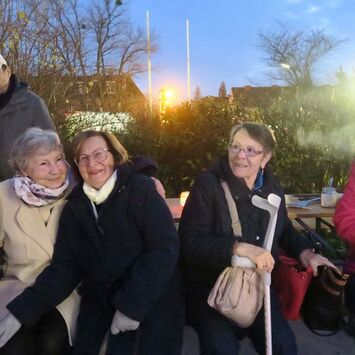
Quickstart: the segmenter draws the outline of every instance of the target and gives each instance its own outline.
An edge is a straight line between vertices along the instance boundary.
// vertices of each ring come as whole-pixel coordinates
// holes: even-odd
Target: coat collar
[[[39,211],[39,208],[35,207],[31,207],[23,203],[22,202],[18,209],[15,217],[20,227],[26,235],[30,238],[50,257],[52,257],[53,251],[53,246],[56,238],[57,228],[60,216],[62,209],[61,207],[64,202],[64,199],[60,199],[51,206],[39,207],[42,208],[48,208],[52,207],[52,211],[48,220],[47,227],[43,221]]]

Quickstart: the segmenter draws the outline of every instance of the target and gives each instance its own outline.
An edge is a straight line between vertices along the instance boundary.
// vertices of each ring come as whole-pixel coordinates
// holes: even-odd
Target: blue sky
[[[280,21],[295,29],[324,29],[326,33],[337,38],[347,40],[331,55],[322,61],[318,69],[319,82],[331,82],[334,78],[334,73],[341,65],[348,74],[355,68],[355,0],[190,0],[127,0],[126,5],[132,23],[146,30],[146,11],[149,10],[151,30],[157,35],[158,51],[152,55],[153,70],[152,75],[153,92],[155,96],[161,88],[173,88],[177,93],[178,100],[186,99],[186,18],[190,24],[191,94],[198,85],[203,95],[217,95],[221,80],[225,81],[229,93],[231,86],[258,85],[270,85],[264,74],[266,68],[262,60],[263,54],[257,47],[257,31],[267,31],[276,27],[276,22]],[[145,94],[148,90],[147,74],[135,78],[138,85]]]

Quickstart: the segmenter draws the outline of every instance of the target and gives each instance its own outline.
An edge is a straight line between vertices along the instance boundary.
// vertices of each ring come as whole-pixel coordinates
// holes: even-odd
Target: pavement
[[[298,355],[355,355],[355,338],[349,336],[342,330],[331,336],[325,337],[314,335],[303,323],[301,319],[296,321],[288,321],[295,334],[298,348]],[[192,328],[186,326],[185,331],[182,355],[199,355],[198,339],[196,334]],[[257,354],[248,338],[244,338],[241,342],[241,346],[240,355],[257,355]]]

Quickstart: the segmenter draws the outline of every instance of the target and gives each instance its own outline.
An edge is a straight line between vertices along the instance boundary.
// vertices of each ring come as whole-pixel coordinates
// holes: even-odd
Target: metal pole
[[[149,99],[149,114],[152,115],[152,88],[151,69],[150,49],[150,30],[149,15],[149,11],[146,11],[146,17],[147,37],[147,43],[148,63],[148,81],[149,89],[148,93]]]
[[[187,98],[190,102],[191,97],[190,86],[190,48],[189,29],[189,21],[187,18],[186,23],[186,36],[187,54]]]

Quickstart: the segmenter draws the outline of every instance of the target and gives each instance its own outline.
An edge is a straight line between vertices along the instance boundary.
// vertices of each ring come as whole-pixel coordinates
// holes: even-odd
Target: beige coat
[[[38,208],[29,206],[17,197],[12,185],[11,180],[7,180],[0,183],[0,246],[2,246],[5,252],[4,278],[0,280],[0,320],[7,312],[6,305],[19,294],[28,286],[33,284],[36,278],[46,266],[50,263],[53,252],[53,247],[56,237],[59,219],[65,200],[61,199],[51,205]],[[71,344],[75,333],[76,321],[80,304],[80,298],[75,290],[69,297],[56,307],[65,320],[68,328],[69,337]],[[44,223],[47,219],[47,225]]]

